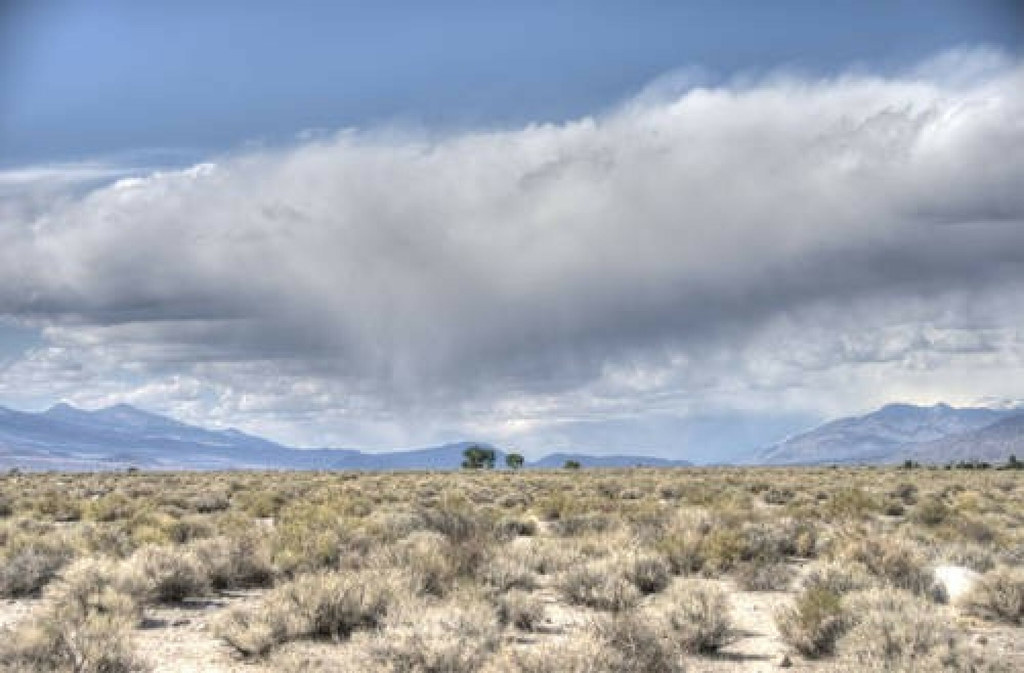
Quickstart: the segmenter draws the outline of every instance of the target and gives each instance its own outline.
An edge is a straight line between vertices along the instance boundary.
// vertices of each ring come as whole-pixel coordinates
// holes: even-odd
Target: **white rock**
[[[979,577],[979,573],[963,566],[947,565],[935,567],[934,572],[935,581],[942,585],[950,603],[955,603],[971,590]]]

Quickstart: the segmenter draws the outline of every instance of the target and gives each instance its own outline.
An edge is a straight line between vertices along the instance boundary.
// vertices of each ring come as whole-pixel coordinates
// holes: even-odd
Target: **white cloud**
[[[1024,65],[988,52],[958,52],[900,76],[849,75],[815,81],[784,74],[742,84],[695,88],[671,97],[649,91],[611,114],[567,123],[439,138],[346,132],[283,149],[223,157],[191,169],[136,176],[29,211],[12,210],[0,226],[0,313],[47,325],[48,344],[5,369],[0,394],[11,400],[25,386],[87,401],[126,399],[200,418],[214,418],[310,443],[387,446],[476,433],[523,444],[581,441],[595,424],[728,412],[843,411],[896,397],[955,400],[1017,392],[995,370],[1020,370],[1024,251]]]

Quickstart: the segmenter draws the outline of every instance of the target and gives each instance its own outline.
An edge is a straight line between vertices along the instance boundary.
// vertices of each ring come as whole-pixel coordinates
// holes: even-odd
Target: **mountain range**
[[[121,469],[131,466],[149,469],[285,469],[434,470],[457,469],[461,466],[464,450],[477,442],[458,442],[435,447],[374,453],[351,449],[301,449],[289,447],[235,430],[209,430],[122,404],[91,411],[60,403],[40,413],[22,412],[0,407],[0,469],[57,470],[88,470]],[[560,467],[571,458],[585,466],[686,466],[690,462],[640,456],[593,456],[585,454],[554,454],[526,463],[526,467]],[[497,467],[504,466],[505,452],[495,449]]]
[[[0,469],[59,470],[110,470],[134,466],[147,469],[283,469],[434,470],[459,469],[465,449],[476,442],[457,442],[434,447],[373,453],[354,449],[303,449],[290,447],[233,429],[213,431],[123,404],[90,411],[62,403],[36,414],[0,407]],[[969,461],[1004,462],[1012,453],[1024,458],[1024,409],[957,408],[944,404],[925,406],[890,404],[868,414],[837,419],[758,450],[738,462],[749,465],[789,465],[894,463],[912,460],[925,464]],[[572,460],[586,467],[625,467],[639,465],[655,467],[688,466],[690,461],[634,455],[593,455],[585,453],[553,453],[525,464],[530,468],[557,468]],[[497,466],[504,466],[505,453],[495,448]]]
[[[834,463],[839,464],[892,463],[912,460],[922,463],[945,463],[969,460],[1003,462],[1013,453],[1024,454],[1024,409],[957,408],[941,403],[933,406],[918,406],[907,404],[890,404],[866,415],[837,419],[754,452],[744,460],[745,464],[789,465]]]

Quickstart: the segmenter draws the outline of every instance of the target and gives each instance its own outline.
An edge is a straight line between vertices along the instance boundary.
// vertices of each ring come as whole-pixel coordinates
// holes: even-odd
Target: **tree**
[[[466,469],[493,469],[495,464],[495,450],[472,444],[463,451],[464,460],[461,466]]]
[[[564,465],[564,469],[577,470],[581,468],[581,464],[579,461],[570,459],[565,461]]]
[[[508,453],[505,457],[505,463],[508,468],[514,470],[520,469],[524,464],[524,458],[521,454],[515,453]]]

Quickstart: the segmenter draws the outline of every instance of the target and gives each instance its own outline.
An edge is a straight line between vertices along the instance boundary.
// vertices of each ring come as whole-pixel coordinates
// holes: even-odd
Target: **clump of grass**
[[[849,624],[841,604],[840,596],[825,588],[813,586],[802,591],[797,597],[793,605],[778,612],[776,616],[776,624],[783,640],[806,657],[814,658],[833,653],[838,640]]]

